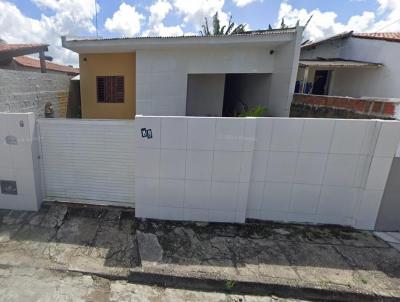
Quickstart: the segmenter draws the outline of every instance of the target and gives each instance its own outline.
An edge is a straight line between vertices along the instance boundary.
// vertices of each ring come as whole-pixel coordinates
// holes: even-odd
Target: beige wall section
[[[112,54],[81,54],[79,59],[80,61],[80,81],[82,118],[93,119],[130,119],[134,118],[136,110],[136,53],[114,53]],[[96,76],[124,76],[125,96],[124,103],[97,103]]]

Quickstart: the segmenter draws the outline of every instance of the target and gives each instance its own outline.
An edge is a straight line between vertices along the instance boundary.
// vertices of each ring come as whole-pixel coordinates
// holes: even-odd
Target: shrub
[[[267,109],[264,107],[260,105],[257,105],[255,108],[248,110],[240,114],[239,117],[262,117],[266,113]]]

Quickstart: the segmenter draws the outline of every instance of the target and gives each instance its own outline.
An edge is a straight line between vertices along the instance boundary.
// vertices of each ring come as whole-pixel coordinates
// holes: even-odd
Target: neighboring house
[[[79,69],[64,65],[54,63],[46,61],[45,51],[49,50],[47,44],[8,44],[1,40],[0,43],[0,69],[4,69],[48,73],[58,73],[65,74],[69,76],[75,76],[79,74]],[[40,58],[37,59],[26,56],[27,55],[37,54],[38,53]]]
[[[398,58],[400,51],[400,33],[358,33],[348,32],[317,42],[303,45],[301,49],[297,86],[299,92],[304,88],[303,92],[312,94],[359,97],[400,98],[400,86],[398,82],[400,75],[400,62]]]
[[[4,41],[0,39],[0,112],[34,112],[37,117],[80,117],[79,82],[70,80],[79,73],[79,69],[46,61],[45,51],[49,50],[47,44],[8,44]],[[39,54],[39,60],[27,56]]]
[[[137,114],[149,115],[204,116],[232,116],[244,110],[250,110],[258,105],[266,107],[270,116],[288,116],[295,84],[302,32],[302,27],[283,30],[274,30],[227,36],[142,37],[134,38],[68,40],[62,37],[62,44],[66,48],[79,53],[80,61],[81,101],[83,118],[132,118]]]
[[[40,60],[33,58],[25,56],[21,56],[19,57],[15,57],[14,60],[16,66],[15,70],[33,71],[40,72]],[[66,74],[69,76],[73,77],[79,74],[79,69],[71,66],[59,64],[47,61],[46,62],[46,72],[49,73],[57,73]]]

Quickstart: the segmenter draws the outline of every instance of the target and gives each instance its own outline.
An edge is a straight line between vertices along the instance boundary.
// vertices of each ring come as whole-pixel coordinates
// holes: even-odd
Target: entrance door
[[[330,71],[326,70],[317,70],[315,73],[314,82],[313,87],[312,94],[319,95],[327,95],[328,93],[328,88]]]

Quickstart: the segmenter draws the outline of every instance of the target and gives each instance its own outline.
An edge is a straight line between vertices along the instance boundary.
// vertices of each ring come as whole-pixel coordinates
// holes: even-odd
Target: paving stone
[[[67,215],[68,207],[65,205],[52,205],[48,210],[48,211],[43,219],[40,224],[43,227],[47,227],[51,228],[60,227],[64,220],[66,213]]]
[[[3,224],[14,225],[22,224],[27,221],[26,220],[26,219],[31,212],[21,211],[9,211],[8,214],[3,217],[2,222]]]
[[[388,245],[382,240],[373,235],[373,232],[367,231],[357,231],[355,230],[349,229],[345,231],[339,231],[340,233],[340,240],[344,243],[342,244],[352,246],[359,247],[387,247]]]
[[[341,255],[337,252],[333,246],[327,245],[319,245],[304,243],[299,243],[283,244],[281,241],[279,244],[283,254],[284,254],[301,279],[309,282],[318,283],[324,282],[342,285],[347,285],[353,281],[352,268],[346,262]]]
[[[388,232],[388,236],[389,235],[395,239],[395,243],[400,243],[400,232]]]
[[[395,238],[392,237],[394,236],[392,236],[387,232],[374,232],[375,235],[381,239],[388,243],[396,242]]]
[[[12,225],[0,224],[0,244],[3,243],[7,242],[13,239],[14,235],[18,232],[19,228]]]
[[[327,226],[315,226],[267,223],[232,224],[175,222],[132,219],[133,212],[114,208],[71,207],[63,204],[47,206],[37,213],[18,211],[3,211],[0,226],[0,268],[7,265],[23,267],[26,271],[24,278],[32,275],[32,269],[54,269],[85,272],[127,278],[130,271],[215,280],[232,280],[289,286],[318,288],[369,293],[386,296],[395,295],[400,287],[400,253],[369,232],[362,232],[347,228]],[[172,301],[178,297],[187,297],[188,301],[199,298],[208,301],[206,293],[173,292],[160,288],[146,288],[147,295],[137,295],[138,288],[121,285],[121,301],[155,301]],[[91,283],[92,290],[85,292],[86,301],[101,301],[102,297],[113,297],[112,284],[92,278]],[[252,301],[257,301],[258,297],[218,294],[215,299]],[[0,275],[0,289],[7,281],[7,271],[3,270]]]
[[[3,217],[8,215],[10,211],[11,210],[8,210],[0,209],[0,224],[2,223],[3,219]]]
[[[59,242],[71,244],[91,246],[93,244],[97,231],[99,225],[99,221],[97,219],[91,218],[78,217],[74,216],[64,220],[64,222],[59,229],[56,236],[56,240]]]
[[[398,232],[374,232],[375,235],[383,240],[396,250],[400,252],[400,233]]]
[[[136,255],[137,246],[136,245],[136,234],[132,234],[129,232],[119,230],[118,224],[114,226],[102,227],[97,233],[95,241],[92,249],[92,253],[99,257],[103,258],[110,262],[109,264],[119,266],[117,265],[129,266],[133,265],[132,260],[138,261],[138,255]],[[135,253],[134,255],[131,253]]]
[[[5,302],[36,301],[44,301],[48,302],[59,301],[96,301],[90,297],[96,297],[96,291],[100,291],[96,285],[94,279],[90,276],[81,275],[77,274],[59,273],[53,271],[21,268],[14,268],[6,279],[3,279],[3,283],[0,289],[0,294],[1,300]],[[108,299],[102,301],[108,301]]]
[[[111,282],[110,302],[123,302],[127,301],[134,302],[175,302],[179,301],[192,302],[201,302],[205,301],[216,302],[259,302],[282,301],[295,301],[300,302],[300,300],[291,300],[281,299],[277,297],[272,298],[268,296],[235,295],[231,295],[223,293],[209,292],[195,291],[179,289],[147,286],[127,283],[122,281]]]
[[[338,248],[340,252],[347,260],[352,265],[353,269],[357,273],[359,277],[356,281],[361,281],[358,286],[362,287],[389,290],[400,288],[400,254],[394,248],[364,248],[343,246]]]
[[[139,244],[139,251],[142,256],[141,258],[142,262],[155,263],[162,261],[163,257],[163,250],[158,241],[158,239],[156,235],[150,233],[145,233],[138,231],[137,236]]]
[[[390,245],[391,246],[395,249],[400,252],[400,243],[389,243]]]

